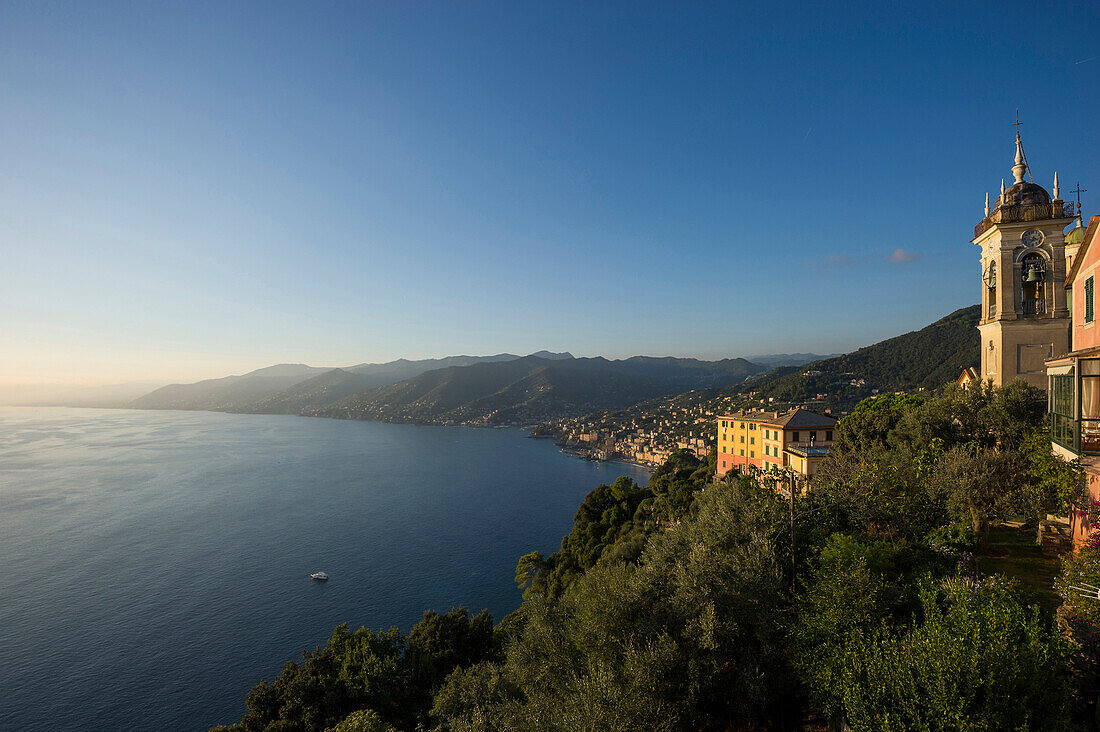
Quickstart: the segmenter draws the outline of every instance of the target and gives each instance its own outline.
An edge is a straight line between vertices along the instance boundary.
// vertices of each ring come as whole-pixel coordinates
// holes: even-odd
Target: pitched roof
[[[821,415],[801,408],[797,408],[779,417],[778,424],[787,427],[830,427],[836,424],[837,419],[826,415]]]
[[[721,419],[729,419],[751,421],[772,426],[805,428],[806,427],[817,427],[830,428],[839,420],[830,416],[818,414],[802,408],[796,408],[785,413],[771,412],[739,412],[718,417]]]
[[[956,380],[956,383],[961,383],[965,380],[970,381],[975,381],[979,380],[979,375],[977,369],[974,367],[965,367],[960,373]]]

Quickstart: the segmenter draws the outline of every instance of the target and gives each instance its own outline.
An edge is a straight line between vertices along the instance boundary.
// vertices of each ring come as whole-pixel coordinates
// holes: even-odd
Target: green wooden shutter
[[[1085,282],[1085,322],[1093,322],[1094,316],[1094,296],[1094,277],[1089,277]]]

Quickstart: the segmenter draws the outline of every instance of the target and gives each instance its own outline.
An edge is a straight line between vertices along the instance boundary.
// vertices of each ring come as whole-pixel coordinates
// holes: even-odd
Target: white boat
[[[329,577],[326,572],[321,571],[310,574],[311,579],[319,581],[328,581]]]

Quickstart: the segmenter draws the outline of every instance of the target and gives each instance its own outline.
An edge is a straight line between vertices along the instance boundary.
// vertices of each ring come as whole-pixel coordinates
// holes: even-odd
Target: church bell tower
[[[1015,162],[1012,171],[1015,182],[1007,191],[1002,178],[1001,191],[992,210],[986,194],[985,215],[975,228],[973,243],[981,248],[982,303],[979,324],[982,380],[991,379],[995,385],[1006,385],[1019,376],[1035,387],[1047,390],[1045,360],[1068,352],[1071,324],[1064,286],[1067,270],[1076,251],[1067,251],[1062,232],[1074,217],[1073,204],[1067,205],[1059,198],[1058,175],[1054,174],[1053,199],[1044,188],[1023,178],[1030,175],[1020,136],[1017,131]]]

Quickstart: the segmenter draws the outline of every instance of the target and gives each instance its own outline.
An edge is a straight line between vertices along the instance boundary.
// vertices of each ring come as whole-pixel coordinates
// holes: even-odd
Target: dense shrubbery
[[[326,730],[340,723],[339,732],[366,730],[384,732],[388,725],[411,731],[424,721],[434,692],[451,671],[496,656],[491,617],[484,612],[472,617],[460,607],[442,615],[429,611],[405,638],[395,627],[381,633],[362,628],[352,633],[345,624],[337,627],[325,647],[304,654],[302,663],[288,663],[274,683],[262,681],[246,695],[247,713],[237,725],[215,728],[220,732],[274,732],[278,730]],[[370,713],[348,716],[365,709]]]
[[[273,684],[262,683],[247,695],[249,714],[233,730],[434,730],[732,730],[796,728],[811,708],[858,730],[1066,729],[1071,714],[1070,651],[1050,619],[1028,605],[1008,580],[978,576],[970,553],[993,521],[1012,515],[1032,519],[1071,500],[1078,469],[1049,455],[1049,444],[1035,434],[1041,418],[1034,391],[1020,383],[1004,389],[981,388],[924,399],[881,397],[864,405],[838,427],[838,446],[810,491],[790,503],[762,480],[743,476],[712,483],[713,465],[679,452],[643,488],[624,477],[587,495],[560,550],[546,559],[536,552],[522,557],[515,571],[525,602],[493,631],[485,614],[470,618],[463,610],[428,616],[407,635],[338,629],[327,646],[288,666]],[[1089,582],[1097,573],[1095,560],[1063,580]]]
[[[1037,608],[1026,607],[1007,581],[997,578],[978,580],[960,576],[937,580],[927,577],[917,582],[919,611],[899,618],[882,576],[860,559],[838,572],[839,566],[822,564],[815,581],[802,600],[800,616],[794,630],[794,658],[815,700],[834,719],[845,718],[854,731],[961,729],[989,730],[1028,729],[1068,729],[1070,700],[1069,646]]]
[[[621,477],[610,486],[600,485],[586,496],[575,516],[572,530],[563,540],[559,551],[545,558],[537,551],[521,557],[516,569],[516,582],[525,589],[524,596],[542,595],[553,598],[559,596],[579,575],[595,566],[602,558],[612,561],[632,561],[637,559],[648,535],[660,525],[677,521],[688,511],[694,495],[714,473],[714,459],[707,462],[699,461],[688,449],[675,452],[652,476],[648,486],[640,486],[629,478]]]
[[[696,515],[673,528],[652,535],[637,563],[599,563],[575,581],[558,600],[536,596],[525,603],[524,624],[502,663],[488,664],[453,675],[437,699],[433,720],[439,730],[705,729],[762,719],[782,719],[791,684],[783,652],[783,581],[765,519],[754,512],[736,487],[725,485],[711,490],[698,501]]]

